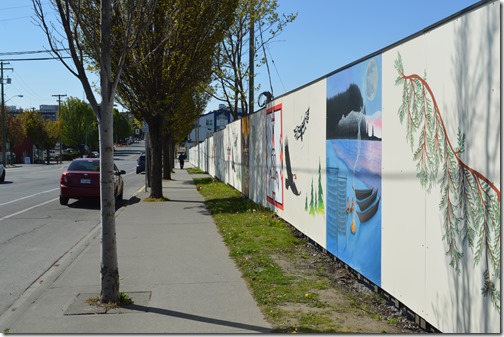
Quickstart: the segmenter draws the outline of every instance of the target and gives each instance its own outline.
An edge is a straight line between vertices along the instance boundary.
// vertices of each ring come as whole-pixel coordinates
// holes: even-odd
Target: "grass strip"
[[[246,198],[237,190],[211,177],[192,178],[206,201],[206,206],[210,212],[234,260],[251,290],[252,294],[266,318],[273,326],[275,333],[327,333],[331,332],[342,333],[359,331],[349,331],[333,319],[335,314],[353,311],[360,315],[373,316],[365,304],[355,306],[356,302],[348,292],[343,295],[350,306],[335,306],[321,299],[320,293],[335,286],[334,282],[321,271],[317,273],[317,266],[313,265],[311,258],[312,252],[306,248],[306,241],[291,227],[270,210],[257,204]],[[294,260],[298,267],[287,271],[281,266],[282,260],[291,264]],[[311,264],[308,271],[298,273],[296,269],[306,268],[306,264]]]

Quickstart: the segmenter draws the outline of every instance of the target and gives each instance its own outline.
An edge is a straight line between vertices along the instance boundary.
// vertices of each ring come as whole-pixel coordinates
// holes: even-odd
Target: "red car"
[[[70,198],[78,199],[85,198],[100,198],[100,158],[79,158],[72,161],[65,172],[61,175],[60,182],[60,205],[67,205]],[[121,175],[127,173],[123,170],[119,170],[114,163],[114,191],[116,200],[123,200],[123,193],[124,183]]]

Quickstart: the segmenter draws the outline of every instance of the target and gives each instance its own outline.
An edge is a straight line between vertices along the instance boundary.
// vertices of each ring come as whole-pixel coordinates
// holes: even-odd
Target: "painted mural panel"
[[[219,131],[221,132],[214,133],[213,138],[214,138],[215,158],[214,165],[215,163],[215,177],[222,181],[225,181],[226,174],[225,161],[225,155],[226,157],[224,142],[224,131]]]
[[[381,56],[377,56],[332,75],[327,80],[326,165],[327,169],[327,249],[336,256],[376,284],[381,285],[381,153],[382,148],[381,99]]]
[[[232,170],[231,171],[232,159],[232,141],[231,139],[229,125],[228,125],[222,130],[223,134],[224,157],[224,176],[222,181],[228,184],[229,184]]]
[[[235,188],[241,191],[241,179],[242,175],[241,162],[241,122],[237,121],[227,125],[224,132],[225,134],[226,160],[226,182]]]
[[[283,114],[289,117],[282,120],[283,127],[284,191],[284,210],[276,212],[290,223],[295,224],[297,229],[325,248],[326,244],[325,213],[326,184],[325,173],[325,146],[319,146],[325,143],[326,97],[326,83],[325,79],[302,89],[281,99]]]
[[[249,154],[250,132],[251,128],[249,115],[241,117],[241,157],[242,163],[241,161],[242,175],[242,192],[245,196],[249,196],[250,190],[249,186],[250,186],[249,161]]]
[[[403,301],[442,332],[463,333],[501,332],[500,295],[500,260],[501,254],[500,235],[501,113],[500,88],[500,15],[499,2],[493,2],[383,54],[384,107],[384,126],[390,127],[386,133],[383,156],[384,176],[392,177],[412,171],[407,180],[408,199],[399,194],[399,189],[387,193],[387,200],[396,208],[388,207],[383,216],[383,288],[392,294],[401,294]],[[397,249],[410,252],[409,261],[423,261],[423,270],[403,273],[401,261],[397,258]],[[387,189],[395,186],[390,177],[383,181]],[[413,248],[418,241],[420,232],[423,249]],[[411,286],[420,282],[422,287]]]
[[[249,177],[250,181],[249,190],[249,198],[255,202],[263,206],[267,206],[266,195],[266,181],[264,178],[266,175],[266,158],[264,154],[266,153],[266,113],[262,110],[261,112],[255,113],[249,116],[250,122],[250,136],[249,153],[250,157],[249,162]]]
[[[282,105],[279,104],[266,109],[266,176],[267,200],[269,204],[274,206],[279,209],[283,210],[284,206],[284,184],[283,161],[282,109]]]
[[[207,144],[207,149],[208,161],[207,159],[208,164],[207,171],[211,176],[215,176],[215,152],[214,137],[211,137],[206,140]]]

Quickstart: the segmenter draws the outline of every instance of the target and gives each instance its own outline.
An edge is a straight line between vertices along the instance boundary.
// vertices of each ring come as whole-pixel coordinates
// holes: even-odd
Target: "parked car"
[[[68,205],[69,199],[94,198],[100,198],[100,158],[77,158],[71,162],[65,172],[61,175],[60,182],[60,205]],[[116,200],[122,200],[123,197],[124,183],[121,175],[127,173],[123,170],[119,170],[114,163],[114,191]]]
[[[145,171],[145,153],[142,153],[137,160],[136,173],[137,174],[138,174]]]
[[[64,150],[63,149],[62,158],[64,160],[72,160],[79,157],[80,155],[78,151],[72,148],[68,148]]]
[[[55,160],[59,159],[59,152],[57,152],[53,149],[49,151],[50,160]]]
[[[56,150],[52,149],[50,150],[49,151],[49,160],[51,161],[55,160],[59,160],[59,152],[56,152]],[[43,158],[44,162],[47,161],[47,151],[45,150],[43,150]]]
[[[6,173],[5,174],[5,169],[3,164],[0,164],[0,182],[4,182]]]

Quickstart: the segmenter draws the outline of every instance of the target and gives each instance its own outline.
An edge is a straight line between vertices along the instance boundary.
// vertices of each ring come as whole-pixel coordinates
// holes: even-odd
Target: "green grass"
[[[193,174],[203,174],[206,173],[199,168],[188,168],[187,171],[188,173]]]
[[[124,292],[120,292],[119,297],[119,301],[117,302],[108,302],[106,303],[102,302],[101,298],[100,296],[92,297],[86,299],[86,303],[90,305],[97,306],[101,306],[107,309],[108,310],[117,308],[122,306],[129,305],[133,304],[134,303],[131,297],[125,293]]]
[[[349,299],[350,304],[346,307],[333,306],[320,299],[318,291],[334,287],[333,280],[316,271],[316,266],[310,266],[311,270],[300,275],[289,274],[280,267],[277,262],[279,256],[291,261],[297,261],[300,267],[309,263],[310,253],[306,248],[306,242],[287,224],[270,210],[254,203],[229,186],[210,177],[194,178],[198,191],[202,194],[218,228],[233,258],[252,291],[254,297],[266,318],[272,325],[275,332],[283,333],[312,332],[348,332],[330,318],[336,312],[346,313],[356,311],[365,314],[370,314],[365,305],[361,308],[354,308],[355,303],[349,294],[345,294]],[[291,309],[301,307],[301,311]]]
[[[170,199],[166,197],[157,198],[147,197],[142,200],[145,202],[162,202],[169,201]]]
[[[282,270],[274,261],[271,256],[275,254],[282,254],[293,253],[296,247],[300,244],[300,240],[293,236],[290,229],[270,211],[256,204],[245,198],[237,191],[220,182],[215,181],[211,178],[195,179],[199,192],[205,197],[207,207],[212,214],[226,244],[230,249],[230,254],[234,259],[249,283],[260,305],[276,305],[289,301],[294,297],[303,295],[301,288],[298,293],[293,293],[291,285],[294,281],[294,277],[284,274]]]
[[[375,311],[372,304],[386,302],[376,294],[366,295],[362,294],[356,295],[347,288],[338,285],[329,267],[333,261],[327,256],[321,253],[315,254],[313,248],[309,249],[306,241],[299,233],[268,209],[256,204],[228,185],[210,177],[198,177],[193,179],[206,204],[231,255],[241,272],[264,315],[273,327],[273,332],[282,333],[343,333],[360,332],[367,321],[360,319],[364,316],[368,321],[381,321],[393,327],[397,322],[393,320],[384,321]],[[336,291],[340,299],[330,301],[323,295],[323,291]],[[353,324],[346,322],[342,326],[341,317],[350,317],[354,320]],[[397,332],[402,330],[390,330],[388,326],[386,330],[372,331],[377,333],[386,331]],[[198,169],[187,169],[191,173],[203,173]]]

